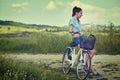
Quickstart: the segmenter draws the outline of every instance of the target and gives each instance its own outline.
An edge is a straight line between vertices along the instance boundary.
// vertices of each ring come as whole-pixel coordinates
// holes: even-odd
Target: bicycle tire
[[[62,60],[62,71],[66,74],[68,74],[69,73],[71,68],[71,64],[69,64],[65,62],[65,58],[67,57],[68,59],[68,53],[69,49],[71,53],[72,52],[72,48],[69,47],[65,49]],[[66,63],[68,65],[68,67],[65,67]]]
[[[86,80],[90,72],[91,64],[91,58],[89,52],[90,51],[86,51],[81,54],[86,54],[88,58],[88,63],[86,63],[90,65],[87,65],[87,68],[88,72],[87,73],[83,70],[84,66],[81,65],[82,69],[81,67],[81,71],[80,73],[78,66],[79,68],[79,64],[82,62],[80,61],[81,53],[78,57],[78,58],[76,66],[76,71],[78,80]],[[84,72],[84,76],[82,78],[82,76]],[[82,74],[82,72],[83,72],[83,73]]]

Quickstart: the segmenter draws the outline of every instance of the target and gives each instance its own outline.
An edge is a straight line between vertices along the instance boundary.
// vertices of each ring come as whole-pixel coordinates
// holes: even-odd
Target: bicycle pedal
[[[68,59],[67,60],[66,62],[69,64],[72,64],[72,61]]]

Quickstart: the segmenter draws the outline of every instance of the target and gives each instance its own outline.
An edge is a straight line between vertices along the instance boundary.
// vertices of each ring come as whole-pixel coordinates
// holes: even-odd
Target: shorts
[[[79,42],[81,41],[80,38],[81,40],[81,36],[73,38],[71,43],[70,44],[71,47],[75,47],[76,46],[81,43]]]
[[[80,47],[84,49],[92,50],[94,47],[96,39],[94,35],[91,35],[87,36],[81,36],[73,38],[72,42],[70,44],[71,47],[74,47],[78,45],[79,43],[80,45]]]

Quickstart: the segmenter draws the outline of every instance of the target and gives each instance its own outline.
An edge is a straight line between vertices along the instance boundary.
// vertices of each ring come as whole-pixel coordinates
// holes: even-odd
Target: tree
[[[47,27],[45,31],[48,32],[48,31]]]
[[[114,24],[113,23],[109,21],[109,34],[111,38],[113,37],[114,33]]]
[[[10,30],[10,27],[8,27],[8,30]]]
[[[110,46],[111,47],[110,50],[112,48],[113,44],[112,40],[113,42],[112,38],[113,40],[114,31],[114,24],[111,22],[109,22],[109,34]]]

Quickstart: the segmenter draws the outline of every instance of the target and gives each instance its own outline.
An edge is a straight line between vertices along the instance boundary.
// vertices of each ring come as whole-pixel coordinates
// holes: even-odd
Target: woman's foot
[[[84,68],[83,69],[86,74],[90,73],[89,72],[89,71],[84,65]]]
[[[98,73],[92,75],[92,77],[93,77],[100,79],[104,77],[100,74],[100,73],[96,72]]]

